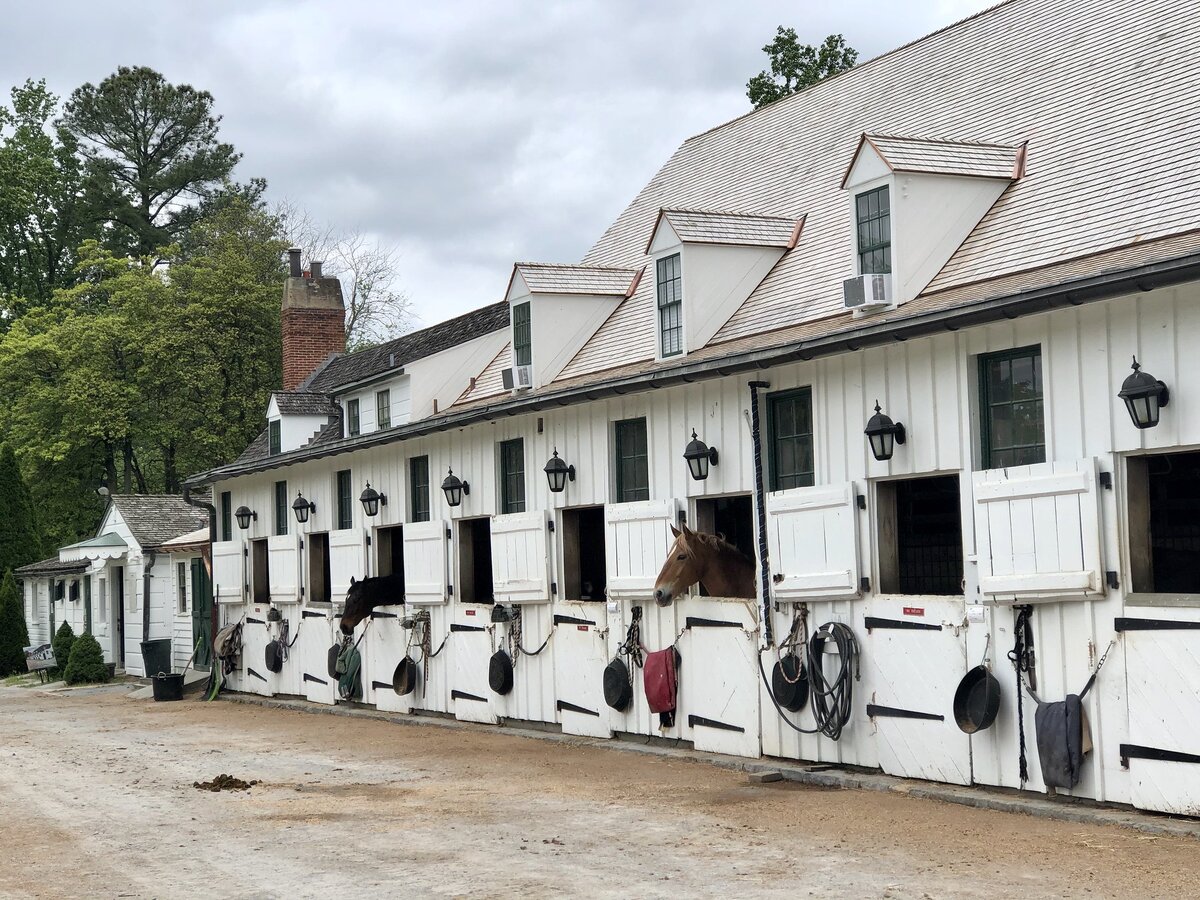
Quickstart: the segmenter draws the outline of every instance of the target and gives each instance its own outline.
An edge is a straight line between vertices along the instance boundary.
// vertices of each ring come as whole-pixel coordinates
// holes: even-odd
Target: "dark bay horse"
[[[340,627],[343,634],[350,635],[358,624],[379,606],[404,604],[404,578],[400,575],[388,575],[384,576],[371,577],[358,581],[351,577],[350,586],[347,592],[345,608],[340,621]]]
[[[654,598],[658,605],[666,607],[698,582],[711,597],[755,598],[755,563],[720,535],[692,531],[685,525],[680,530],[670,526],[675,539],[655,583]]]

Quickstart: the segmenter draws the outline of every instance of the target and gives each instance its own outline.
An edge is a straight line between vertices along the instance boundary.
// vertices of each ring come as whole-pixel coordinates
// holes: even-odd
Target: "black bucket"
[[[178,701],[183,699],[184,674],[174,674],[160,673],[152,678],[153,697],[155,701]]]
[[[144,671],[147,676],[152,677],[156,673],[169,672],[172,668],[172,642],[170,638],[143,641],[139,643],[143,659]]]

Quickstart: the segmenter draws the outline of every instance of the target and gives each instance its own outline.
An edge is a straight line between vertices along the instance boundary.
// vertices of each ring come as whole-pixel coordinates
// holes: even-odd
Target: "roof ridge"
[[[1010,150],[1016,150],[1021,147],[1021,143],[1009,144],[982,141],[960,140],[954,140],[942,138],[928,138],[871,132],[863,132],[867,138],[916,143],[922,143],[943,144],[949,146],[961,146],[980,147]]]
[[[838,80],[878,62],[974,20],[988,15],[1002,8],[1024,0],[1000,0],[992,5],[911,40],[897,47],[889,49],[850,68],[826,77],[793,93],[758,108],[749,111],[710,128],[687,137],[681,147],[693,141],[711,134],[759,113],[812,92],[831,82]]]
[[[748,218],[769,219],[784,222],[794,222],[803,217],[802,215],[792,216],[785,216],[728,210],[712,210],[693,207],[660,207],[662,213],[678,212],[695,213],[704,215],[725,216],[732,216]]]
[[[637,272],[636,268],[623,267],[617,266],[597,266],[580,263],[550,263],[528,262],[519,261],[512,264],[516,267],[526,266],[544,268],[559,268],[582,269],[600,271],[608,271],[625,273],[630,272]]]

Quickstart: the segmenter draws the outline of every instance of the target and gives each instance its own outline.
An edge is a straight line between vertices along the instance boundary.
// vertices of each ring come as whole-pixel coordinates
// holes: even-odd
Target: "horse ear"
[[[680,537],[681,532],[673,525],[668,525],[674,537]]]
[[[689,528],[686,523],[681,523],[683,534],[689,538],[696,533]]]
[[[350,585],[353,586],[356,582],[355,576],[351,576],[350,581]]]

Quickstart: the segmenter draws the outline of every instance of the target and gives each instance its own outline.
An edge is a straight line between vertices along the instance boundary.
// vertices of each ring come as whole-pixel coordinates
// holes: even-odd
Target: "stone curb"
[[[1125,827],[1150,835],[1200,839],[1200,820],[1168,817],[1121,807],[1103,805],[1084,799],[1011,793],[1004,789],[948,785],[834,768],[827,764],[803,764],[777,760],[754,760],[652,744],[629,739],[604,740],[516,726],[495,726],[433,716],[390,713],[362,707],[330,706],[297,700],[283,700],[243,694],[221,694],[223,700],[273,709],[380,720],[399,725],[448,728],[527,738],[573,746],[587,747],[652,756],[673,761],[708,765],[758,776],[776,772],[785,780],[817,787],[884,792],[982,809],[1081,824]]]

